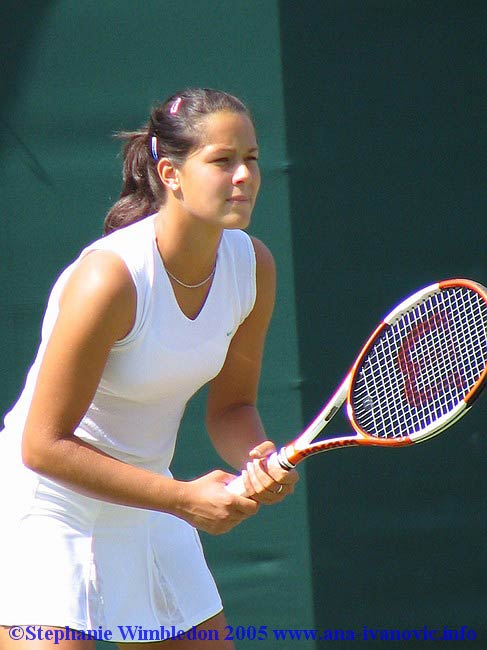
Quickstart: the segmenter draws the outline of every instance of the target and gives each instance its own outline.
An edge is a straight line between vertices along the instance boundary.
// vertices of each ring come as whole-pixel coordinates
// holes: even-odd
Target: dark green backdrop
[[[278,11],[277,2],[191,0],[177,3],[129,0],[61,0],[57,2],[4,2],[1,6],[3,60],[2,135],[0,143],[1,300],[0,342],[2,363],[0,400],[3,412],[15,398],[38,340],[38,328],[48,290],[59,270],[88,242],[99,235],[105,212],[117,196],[120,184],[119,144],[110,137],[116,130],[136,128],[146,120],[152,103],[187,85],[215,86],[238,94],[251,105],[259,129],[264,183],[252,230],[268,242],[275,255],[280,277],[278,307],[269,337],[260,405],[271,436],[284,443],[301,425],[296,323],[289,208]],[[207,555],[221,589],[229,622],[235,626],[312,627],[314,623],[306,487],[304,479],[295,498],[273,510],[263,509],[257,517],[224,537],[203,537]],[[202,395],[190,407],[182,429],[174,470],[179,477],[190,478],[220,466],[202,429]],[[129,570],[119,581],[130,579]]]
[[[397,300],[418,287],[445,277],[468,276],[487,284],[485,245],[487,194],[485,179],[487,82],[486,73],[487,7],[483,2],[394,0],[337,0],[297,3],[284,0],[281,6],[281,44],[288,148],[290,159],[290,193],[298,325],[298,339],[304,418],[309,418],[341,376],[364,337]],[[487,506],[485,400],[447,435],[408,451],[349,450],[310,461],[307,467],[315,612],[318,626],[410,628],[467,625],[478,633],[477,647],[487,647],[486,603],[487,573],[486,532]]]
[[[86,243],[99,235],[104,214],[118,194],[120,170],[117,144],[109,137],[115,130],[135,128],[146,119],[150,104],[185,85],[208,85],[234,91],[250,104],[255,116],[262,153],[263,188],[251,230],[266,241],[275,254],[279,275],[278,302],[267,349],[260,404],[269,435],[281,444],[295,433],[335,387],[364,337],[395,301],[418,286],[446,276],[467,275],[487,283],[483,246],[486,192],[484,181],[487,11],[481,2],[399,0],[395,1],[185,0],[176,4],[134,0],[5,2],[0,7],[1,50],[0,227],[1,252],[0,407],[4,412],[16,397],[38,341],[38,329],[48,290],[57,274]],[[202,537],[232,625],[356,630],[375,628],[469,627],[477,632],[478,647],[486,647],[486,479],[485,404],[482,400],[476,410],[448,434],[419,448],[397,452],[351,450],[307,461],[296,497],[275,509],[267,509],[224,537]],[[173,469],[187,479],[220,464],[208,444],[201,424],[204,392],[189,406]],[[325,642],[281,642],[278,647],[321,648]],[[238,648],[275,647],[270,642],[240,642]]]

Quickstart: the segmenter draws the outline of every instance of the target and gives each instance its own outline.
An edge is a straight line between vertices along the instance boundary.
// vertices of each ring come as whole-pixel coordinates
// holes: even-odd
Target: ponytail
[[[157,162],[162,157],[168,157],[175,166],[181,166],[189,155],[197,146],[201,138],[201,122],[207,115],[221,111],[227,111],[244,114],[251,119],[248,109],[239,99],[224,92],[210,89],[190,88],[172,96],[162,104],[155,107],[145,128],[132,132],[123,132],[117,136],[126,141],[123,150],[123,184],[119,199],[108,212],[104,224],[104,233],[106,234],[134,223],[158,211],[165,199],[165,190],[157,171]]]
[[[130,225],[157,211],[164,199],[164,187],[158,177],[155,162],[149,152],[147,129],[133,132],[125,132],[118,135],[119,138],[126,140],[123,150],[123,184],[119,199],[112,207],[105,218],[104,227],[104,234],[108,234],[113,231]]]

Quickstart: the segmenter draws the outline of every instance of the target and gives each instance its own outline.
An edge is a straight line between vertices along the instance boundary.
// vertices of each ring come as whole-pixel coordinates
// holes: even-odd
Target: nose
[[[251,177],[251,173],[246,163],[240,163],[236,168],[233,175],[233,183],[236,184],[249,181]]]

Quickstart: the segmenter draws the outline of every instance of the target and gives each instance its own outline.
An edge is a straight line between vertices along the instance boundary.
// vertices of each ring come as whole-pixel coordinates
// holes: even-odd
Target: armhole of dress
[[[109,252],[115,255],[123,262],[129,273],[136,292],[136,311],[134,323],[131,329],[125,337],[116,341],[112,347],[117,349],[133,342],[136,338],[141,328],[143,316],[143,298],[139,284],[137,271],[131,268],[121,254],[111,249],[100,246],[92,245],[83,250],[78,259],[79,262],[92,252],[99,251]]]
[[[242,315],[241,323],[247,318],[252,311],[256,302],[257,292],[257,282],[256,278],[257,268],[256,255],[252,239],[248,234],[243,232],[246,242],[249,264],[248,263],[249,273],[249,281],[248,290],[249,294],[247,298],[244,311]]]

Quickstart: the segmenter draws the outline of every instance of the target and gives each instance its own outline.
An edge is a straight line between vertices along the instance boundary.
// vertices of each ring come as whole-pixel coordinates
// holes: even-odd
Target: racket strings
[[[379,335],[370,348],[356,373],[351,399],[354,418],[363,431],[375,437],[400,438],[426,429],[439,419],[450,414],[479,381],[487,362],[487,307],[484,300],[473,290],[463,287],[453,287],[436,292],[403,314]]]

